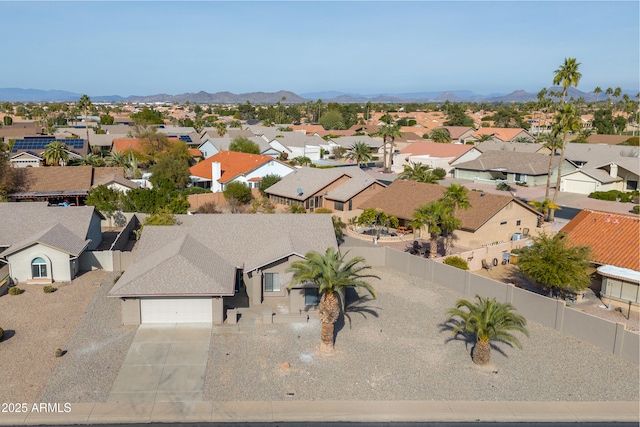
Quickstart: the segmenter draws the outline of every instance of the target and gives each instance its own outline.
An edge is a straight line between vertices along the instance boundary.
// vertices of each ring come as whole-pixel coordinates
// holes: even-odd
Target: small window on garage
[[[507,223],[507,221],[504,221],[500,222],[500,225],[506,225]]]
[[[319,303],[319,298],[320,300],[318,288],[304,288],[305,296],[305,305],[308,306],[317,306]]]
[[[265,292],[278,292],[281,290],[280,287],[280,281],[279,274],[277,273],[265,273],[264,278],[265,276]]]

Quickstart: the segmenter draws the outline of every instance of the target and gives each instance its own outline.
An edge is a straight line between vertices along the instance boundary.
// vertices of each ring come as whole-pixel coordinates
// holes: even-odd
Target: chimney
[[[211,163],[212,173],[212,181],[217,181],[221,176],[221,166],[220,162],[213,162]]]
[[[618,176],[618,168],[617,164],[613,163],[611,163],[610,166],[610,176],[614,178]]]

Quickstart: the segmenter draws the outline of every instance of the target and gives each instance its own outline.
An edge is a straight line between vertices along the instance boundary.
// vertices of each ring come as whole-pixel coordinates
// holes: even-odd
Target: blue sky
[[[234,93],[288,90],[299,94],[326,91],[366,94],[401,93],[468,89],[479,94],[506,93],[521,89],[534,93],[552,85],[553,73],[568,56],[577,58],[582,76],[578,89],[588,92],[599,86],[638,91],[640,84],[640,1],[492,1],[388,1],[286,1],[226,1],[97,2],[92,1],[0,2],[0,26],[5,36],[1,45],[0,87],[66,90],[91,95],[141,95],[228,91]]]

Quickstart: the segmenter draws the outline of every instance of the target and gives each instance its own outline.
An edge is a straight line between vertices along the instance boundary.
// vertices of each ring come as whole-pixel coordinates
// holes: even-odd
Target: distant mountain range
[[[254,104],[273,104],[279,102],[290,104],[298,104],[320,99],[325,103],[331,102],[344,103],[406,103],[451,102],[487,102],[491,103],[508,102],[525,102],[537,100],[537,94],[529,93],[523,90],[519,90],[506,94],[497,93],[486,95],[477,94],[469,90],[459,90],[455,91],[365,95],[331,91],[327,92],[307,93],[299,95],[289,91],[267,92],[255,92],[240,94],[225,92],[208,93],[203,91],[176,95],[162,94],[146,96],[134,96],[124,97],[117,95],[100,96],[96,95],[89,95],[93,102],[177,103],[220,104],[236,104],[248,101]],[[52,102],[77,101],[82,95],[60,90],[48,90],[9,88],[0,88],[0,102]],[[584,92],[571,87],[567,90],[569,98],[577,99],[581,97],[588,102],[597,100],[594,92]],[[632,91],[626,90],[622,92],[633,98],[637,94]],[[602,93],[598,95],[599,100],[606,99],[606,95]],[[562,91],[561,86],[549,90]]]

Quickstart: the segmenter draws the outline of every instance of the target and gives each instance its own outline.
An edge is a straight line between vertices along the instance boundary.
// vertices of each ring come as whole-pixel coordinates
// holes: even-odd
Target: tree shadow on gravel
[[[453,330],[461,324],[458,319],[451,319],[438,325],[440,333],[447,332],[451,332],[451,335],[443,341],[447,344],[452,341],[465,341],[465,349],[471,354],[476,343],[476,338],[475,334],[465,331],[459,331],[453,335]],[[498,346],[498,342],[490,341],[489,344],[491,349],[504,356],[504,357],[508,357],[506,353]],[[505,344],[511,347],[515,347],[511,344],[506,342],[500,342],[501,344]]]
[[[0,337],[0,342],[2,342],[6,341],[10,339],[15,335],[15,331],[13,330],[4,330],[2,337],[1,339]]]
[[[379,317],[377,310],[380,310],[380,307],[374,307],[370,305],[370,302],[374,300],[370,295],[360,296],[354,288],[347,288],[345,291],[345,308],[334,325],[334,343],[336,339],[338,332],[343,329],[346,323],[344,319],[348,320],[350,330],[351,328],[351,314],[358,314],[365,318],[369,315],[376,317]]]

